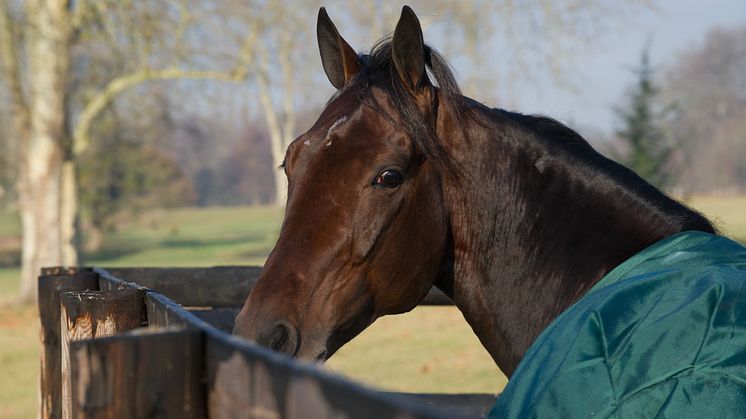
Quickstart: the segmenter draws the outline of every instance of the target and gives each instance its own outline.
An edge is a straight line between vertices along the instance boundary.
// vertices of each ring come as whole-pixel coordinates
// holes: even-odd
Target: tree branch
[[[10,8],[7,0],[0,0],[0,71],[4,79],[10,95],[12,118],[16,132],[19,138],[24,138],[30,127],[30,115],[27,101],[23,93],[20,70],[19,56],[16,47],[20,42],[16,37],[17,31],[14,30],[12,17],[10,15]]]
[[[272,99],[269,76],[270,72],[268,54],[265,48],[258,46],[255,73],[257,86],[259,91],[259,97],[264,113],[270,136],[273,158],[276,158],[282,154],[283,136],[282,128]]]
[[[288,31],[284,31],[281,36],[280,45],[280,50],[277,54],[282,76],[283,88],[283,107],[284,117],[282,135],[282,147],[284,148],[288,146],[294,134],[295,126],[294,101],[294,84],[292,66],[290,59],[293,45]]]
[[[208,80],[236,83],[245,80],[248,74],[248,68],[252,58],[252,51],[258,31],[254,30],[246,39],[238,57],[237,65],[233,71],[189,70],[176,67],[172,67],[161,69],[144,69],[112,79],[103,89],[98,92],[87,102],[78,119],[73,132],[73,152],[77,157],[84,152],[91,143],[90,134],[90,128],[95,118],[106,106],[122,92],[132,87],[149,81],[181,79]]]

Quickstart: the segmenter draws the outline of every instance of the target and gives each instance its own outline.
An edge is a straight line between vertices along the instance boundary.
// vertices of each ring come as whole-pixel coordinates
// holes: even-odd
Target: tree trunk
[[[262,105],[270,139],[271,150],[273,161],[273,166],[282,162],[284,155],[284,143],[283,134],[279,119],[272,102],[267,73],[260,70],[257,75],[257,83],[259,90],[260,101]],[[275,192],[275,205],[282,207],[286,204],[287,198],[287,179],[284,174],[278,170],[273,173]]]
[[[78,263],[78,206],[77,177],[75,159],[69,158],[63,162],[61,174],[60,219],[61,251],[62,264],[66,266],[76,266]]]
[[[288,77],[283,80],[284,98],[285,122],[281,123],[273,102],[270,87],[270,78],[269,58],[265,49],[258,45],[257,50],[257,57],[256,80],[259,92],[259,97],[264,113],[270,139],[272,158],[275,165],[282,162],[292,132],[284,132],[288,129],[294,129],[294,114],[292,104],[292,85],[287,84]],[[276,170],[274,174],[275,199],[274,204],[282,208],[286,205],[288,184],[285,174]]]
[[[36,297],[36,278],[42,266],[63,265],[61,227],[61,186],[63,158],[63,140],[65,133],[65,96],[69,73],[69,50],[70,34],[69,19],[66,0],[31,0],[26,3],[29,22],[29,83],[31,90],[30,113],[30,132],[27,140],[22,142],[20,150],[19,205],[23,230],[21,299],[33,301]]]
[[[82,248],[85,252],[92,253],[96,252],[101,250],[103,246],[104,236],[103,228],[90,222],[87,222],[84,229],[85,233],[85,237],[82,241]]]

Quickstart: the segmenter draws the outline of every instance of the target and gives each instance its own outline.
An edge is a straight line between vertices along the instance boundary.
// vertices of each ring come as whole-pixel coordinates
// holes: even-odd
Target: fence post
[[[206,414],[205,408],[204,361],[203,338],[201,332],[193,329],[171,329],[143,328],[128,333],[105,338],[72,342],[70,346],[72,390],[72,410],[74,418],[140,418],[151,417],[174,418],[204,418]]]
[[[70,343],[78,340],[109,336],[134,329],[143,325],[145,318],[144,300],[142,291],[135,289],[126,289],[114,291],[85,291],[65,292],[61,294],[60,305],[62,403],[62,417],[66,419],[72,418],[72,399],[70,361],[70,355],[69,351]]]
[[[41,348],[40,361],[41,365],[40,374],[40,418],[61,419],[61,368],[60,313],[60,292],[71,291],[98,290],[98,275],[89,269],[53,267],[54,268],[44,268],[38,278],[38,306],[41,326],[40,337]]]

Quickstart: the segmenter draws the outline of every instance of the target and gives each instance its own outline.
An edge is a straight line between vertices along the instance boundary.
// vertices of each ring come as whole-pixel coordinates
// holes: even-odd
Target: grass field
[[[505,380],[455,308],[425,307],[403,315],[383,318],[338,352],[326,367],[377,387],[401,391],[424,392],[497,392],[504,386]],[[204,266],[230,264],[261,264],[275,240],[281,221],[278,211],[271,208],[239,208],[182,209],[147,213],[107,237],[105,247],[94,254],[84,255],[86,264],[112,266]],[[18,267],[0,267],[0,396],[0,418],[28,418],[36,416],[38,363],[38,324],[34,307],[9,305],[18,286]],[[717,221],[721,231],[746,244],[746,197],[694,198],[688,203]],[[0,243],[19,234],[18,222],[14,215],[0,212]]]

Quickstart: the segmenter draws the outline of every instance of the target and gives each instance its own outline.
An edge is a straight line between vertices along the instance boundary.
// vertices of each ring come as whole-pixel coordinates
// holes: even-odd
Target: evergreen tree
[[[666,140],[666,136],[662,126],[662,121],[664,114],[657,105],[656,99],[659,92],[654,80],[654,71],[650,62],[648,48],[642,51],[639,65],[635,70],[637,77],[636,83],[631,90],[625,106],[616,110],[621,122],[621,127],[616,133],[617,137],[625,144],[626,154],[620,159],[621,163],[632,169],[649,182],[660,188],[668,186],[670,180],[667,165],[672,149]]]

